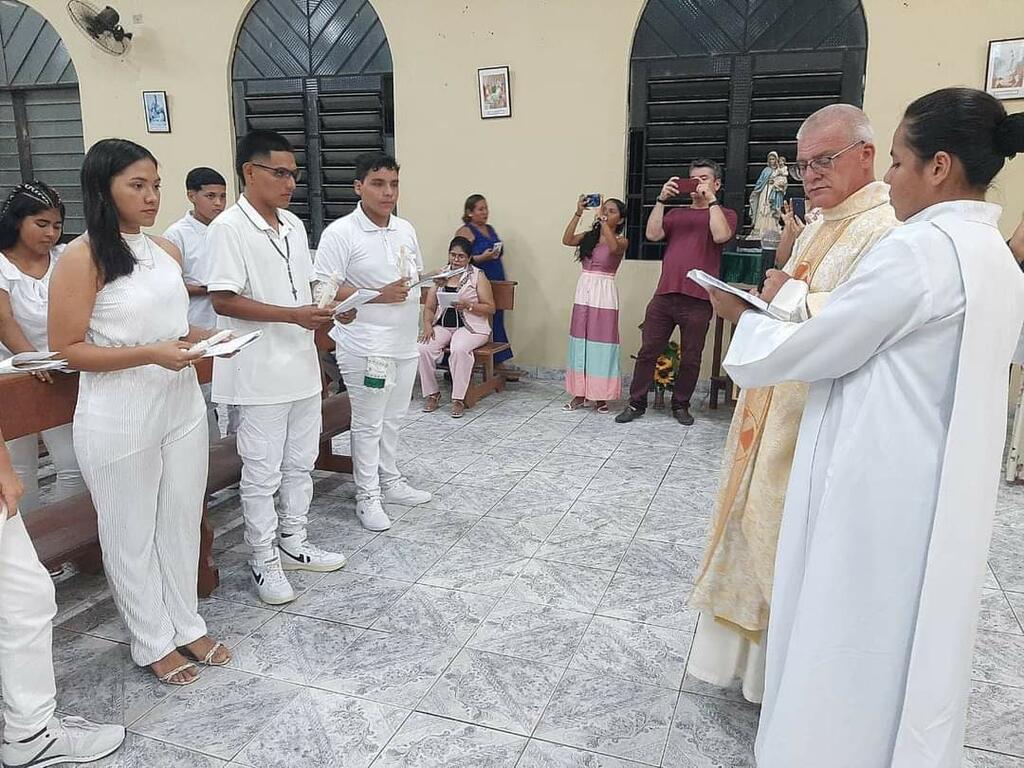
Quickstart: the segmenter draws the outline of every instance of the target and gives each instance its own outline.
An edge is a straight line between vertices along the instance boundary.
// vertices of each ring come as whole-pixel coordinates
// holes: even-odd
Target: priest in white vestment
[[[764,637],[768,624],[775,557],[784,499],[807,390],[806,383],[789,382],[770,387],[743,390],[737,403],[725,449],[720,489],[703,562],[689,603],[701,612],[687,667],[688,675],[725,688],[740,679],[744,698],[760,703],[764,686]],[[839,103],[824,108],[811,115],[798,130],[797,177],[803,181],[809,205],[823,208],[822,217],[803,229],[783,272],[770,271],[762,296],[797,320],[805,319],[824,308],[832,290],[847,279],[863,254],[898,223],[890,202],[888,185],[875,180],[875,146],[870,121],[860,108]],[[791,276],[776,296],[772,285]]]
[[[802,324],[779,322],[718,291],[710,294],[721,317],[739,321],[724,366],[741,387],[762,387],[793,380],[810,383],[788,489],[778,548],[768,639],[765,694],[755,752],[759,768],[960,768],[974,638],[1005,437],[1008,364],[1023,349],[1024,279],[996,227],[1001,208],[984,202],[985,191],[1006,158],[1024,149],[1024,116],[1009,116],[992,96],[970,89],[943,89],[910,105],[893,141],[893,161],[887,176],[896,213],[904,222],[862,258],[852,277],[832,293],[828,306]]]

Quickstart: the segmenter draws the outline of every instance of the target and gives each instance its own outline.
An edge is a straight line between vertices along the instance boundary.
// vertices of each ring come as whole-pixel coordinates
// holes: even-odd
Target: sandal
[[[179,653],[193,661],[209,667],[216,667],[225,666],[231,662],[232,657],[227,647],[221,641],[215,641],[213,645],[208,652],[203,658],[199,658],[188,646],[183,646],[178,649]],[[227,657],[223,660],[218,662],[213,660],[218,650],[222,649],[227,653]]]
[[[199,678],[198,673],[185,680],[177,681],[173,680],[174,677],[190,669],[197,669],[195,664],[190,661],[177,667],[163,675],[157,677],[158,681],[163,684],[174,686],[184,686],[194,684]],[[150,669],[156,674],[151,665]]]
[[[581,407],[584,407],[585,402],[585,398],[574,397],[571,401],[563,405],[562,410],[568,412],[575,411]]]
[[[458,419],[463,417],[465,409],[465,405],[463,401],[453,400],[451,410],[451,414],[452,418]]]
[[[429,395],[427,395],[424,400],[424,404],[422,410],[424,412],[431,412],[436,411],[439,407],[439,403],[441,395],[440,392]]]
[[[605,401],[595,408],[595,413],[606,414],[610,412],[610,409]]]

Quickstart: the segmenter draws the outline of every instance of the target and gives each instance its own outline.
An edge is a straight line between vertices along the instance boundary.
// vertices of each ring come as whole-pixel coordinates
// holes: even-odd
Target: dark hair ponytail
[[[131,141],[123,139],[105,139],[94,144],[86,154],[81,171],[81,180],[85,221],[92,256],[105,284],[132,273],[136,262],[134,255],[121,234],[118,214],[111,192],[111,180],[133,163],[143,160],[151,160],[156,166],[157,160],[148,149]]]
[[[464,213],[462,217],[463,223],[468,224],[471,220],[471,215],[476,206],[480,202],[485,201],[485,197],[480,194],[472,194],[466,200],[464,206]]]
[[[58,193],[45,183],[34,180],[30,182],[19,184],[12,189],[0,210],[0,249],[4,250],[14,247],[20,238],[20,225],[24,219],[48,210],[58,210],[62,222],[65,217],[65,208]]]
[[[917,99],[907,108],[903,119],[907,144],[920,159],[929,160],[938,152],[943,151],[958,158],[963,166],[968,183],[975,188],[986,188],[1002,169],[1006,160],[1024,151],[1024,114],[1008,115],[1002,103],[988,93],[971,88],[946,88],[935,91]]]
[[[577,248],[575,256],[577,261],[582,262],[591,257],[594,249],[600,241],[601,228],[599,220],[595,220],[594,224],[591,229],[584,235]],[[616,235],[621,234],[625,226],[626,205],[623,201],[613,198],[609,198],[605,202],[613,203],[616,207],[621,218],[614,231]]]

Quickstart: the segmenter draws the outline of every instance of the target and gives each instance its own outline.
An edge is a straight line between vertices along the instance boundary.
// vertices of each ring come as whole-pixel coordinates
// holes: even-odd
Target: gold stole
[[[697,582],[704,578],[736,507],[737,498],[743,486],[748,467],[757,453],[761,440],[763,428],[770,408],[774,387],[745,389],[737,445],[728,479],[720,494],[719,503],[722,511],[711,537]],[[827,234],[819,231],[818,236],[809,245],[794,269],[793,279],[803,280],[809,286],[818,268],[828,253],[844,234],[854,216],[835,222],[833,231]],[[716,620],[723,622],[755,641],[759,640],[761,632],[752,632],[716,616]],[[829,222],[824,222],[822,228],[829,226]]]

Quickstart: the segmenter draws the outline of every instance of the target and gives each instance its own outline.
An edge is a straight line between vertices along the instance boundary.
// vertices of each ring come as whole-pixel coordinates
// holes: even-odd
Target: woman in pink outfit
[[[419,372],[421,387],[425,400],[423,411],[431,412],[439,408],[440,394],[436,378],[436,365],[446,350],[449,350],[449,365],[453,383],[452,392],[452,418],[461,418],[465,409],[464,399],[470,380],[474,362],[474,350],[489,341],[491,333],[490,317],[495,313],[495,306],[490,283],[482,270],[470,264],[471,242],[465,238],[455,237],[449,247],[449,268],[464,268],[463,272],[436,283],[429,291],[423,309],[423,320],[419,348]],[[443,307],[438,294],[454,294],[454,302]]]

